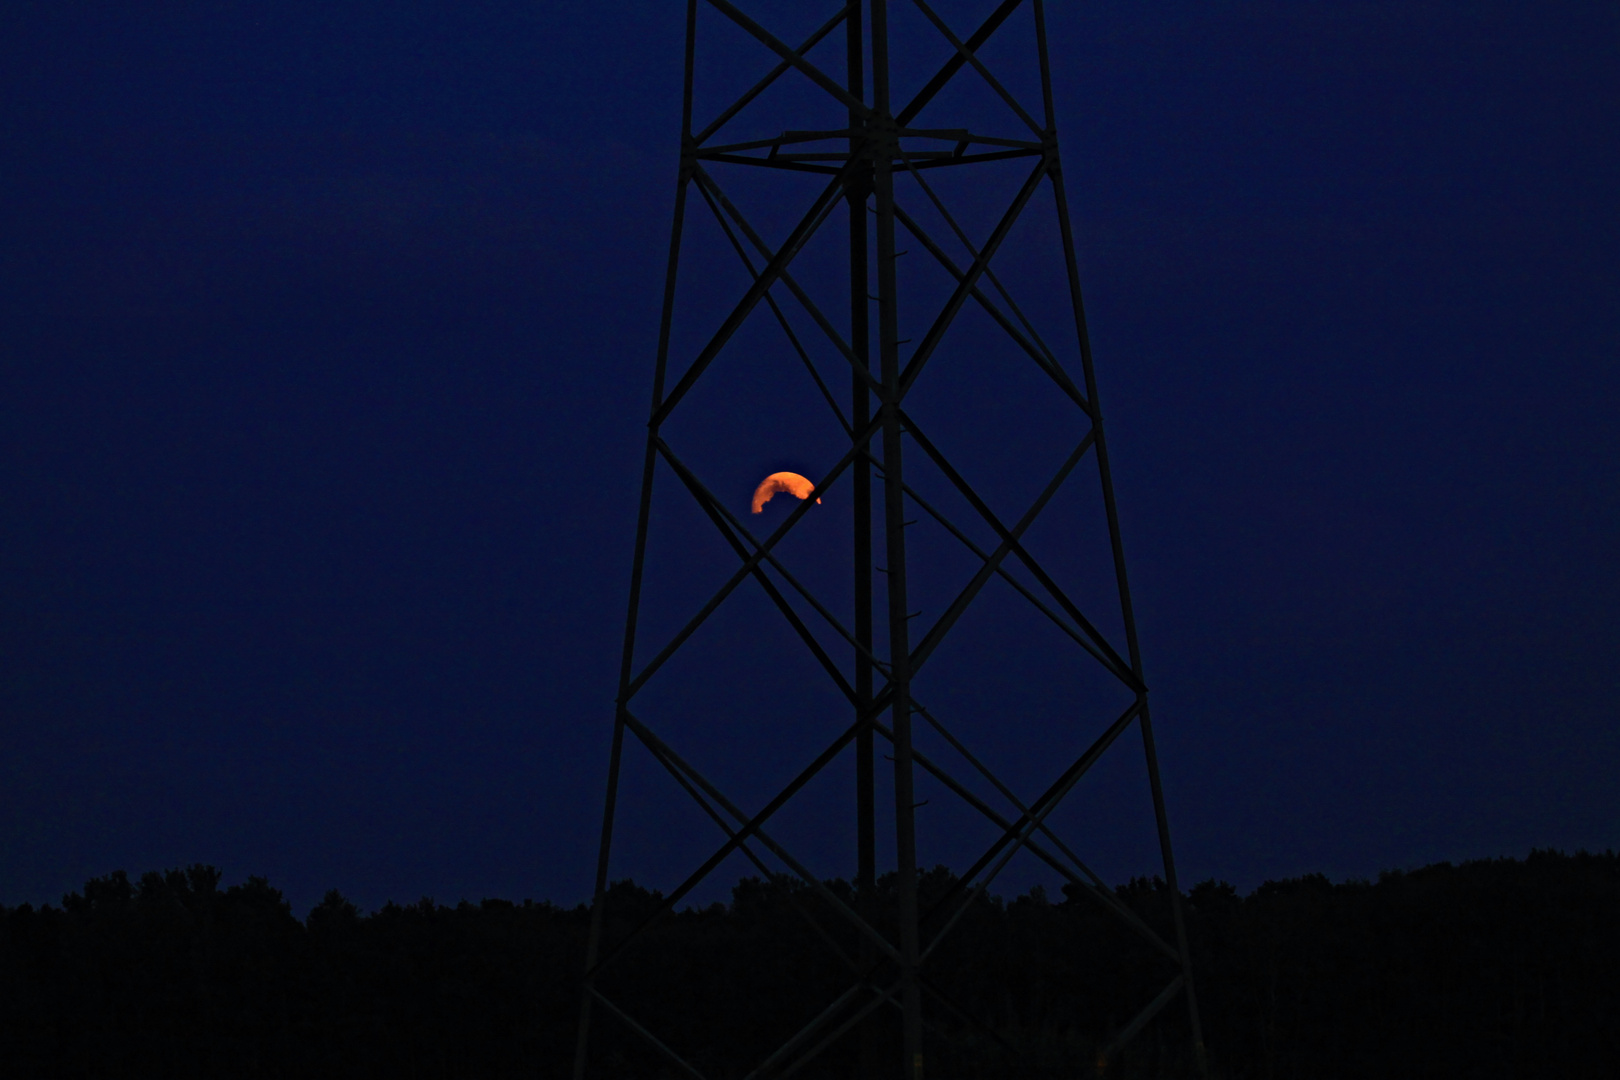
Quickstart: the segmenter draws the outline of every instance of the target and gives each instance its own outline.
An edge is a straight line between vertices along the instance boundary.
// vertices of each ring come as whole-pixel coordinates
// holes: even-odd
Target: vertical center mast
[[[873,698],[872,491],[869,451],[863,451],[852,466],[854,525],[853,549],[855,661],[856,761],[857,868],[854,882],[863,914],[871,920],[876,876],[874,749],[871,709]],[[846,191],[849,226],[851,344],[860,367],[852,373],[851,420],[854,432],[863,432],[871,422],[870,358],[868,202],[871,190],[871,168],[866,158],[865,117],[852,106],[849,111],[851,175]],[[858,5],[846,15],[846,88],[853,99],[865,101],[863,11]],[[859,1027],[859,1080],[878,1080],[883,1074],[880,1030],[872,1017]],[[862,974],[869,978],[879,959],[871,941],[861,936],[859,962]]]
[[[917,978],[918,943],[913,771],[904,498],[902,482],[902,433],[899,412],[898,310],[895,269],[895,219],[892,163],[899,154],[890,98],[886,0],[870,0],[873,99],[868,141],[872,156],[880,368],[884,399],[882,423],[885,532],[888,592],[889,657],[894,759],[894,775],[903,1057],[914,1080],[922,1080],[920,987]]]

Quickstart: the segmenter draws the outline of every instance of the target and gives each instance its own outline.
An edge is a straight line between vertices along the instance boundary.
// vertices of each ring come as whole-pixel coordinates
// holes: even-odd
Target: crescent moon
[[[815,485],[802,475],[791,472],[777,472],[766,477],[756,488],[752,500],[752,513],[757,514],[761,513],[764,506],[778,493],[789,493],[801,500],[808,498],[814,491]],[[821,503],[821,499],[817,497],[816,502]]]

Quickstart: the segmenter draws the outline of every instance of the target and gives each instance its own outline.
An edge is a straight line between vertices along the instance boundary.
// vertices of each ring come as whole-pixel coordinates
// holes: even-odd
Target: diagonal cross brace
[[[623,1022],[634,1032],[660,1051],[687,1075],[698,1080],[706,1080],[703,1074],[690,1064],[604,995],[592,983],[586,982],[585,992],[593,997]]]
[[[735,837],[735,831],[725,817],[719,813],[674,762],[649,745],[649,751],[677,783],[728,837]],[[845,966],[859,974],[859,966],[844,952],[842,947],[809,911],[800,902],[796,894],[789,892],[788,901]],[[753,850],[747,843],[738,842],[738,850],[768,879],[776,873]]]
[[[887,387],[873,375],[818,307],[784,268],[780,275],[783,282],[808,314],[880,402],[886,399]],[[698,165],[694,167],[694,176],[700,184],[709,190],[753,246],[767,259],[773,258],[773,253],[722,190],[711,174]]]
[[[790,61],[784,60],[693,138],[694,144],[701,144],[714,134],[792,66]],[[813,34],[795,51],[801,58],[849,16],[851,12],[857,10],[859,5],[857,1],[848,4]]]
[[[1033,832],[1061,802],[1102,754],[1141,712],[1145,702],[1141,698],[1110,726],[1043,797],[1044,802],[1021,815],[1019,820],[992,848],[1006,848],[992,867],[973,888],[919,957],[919,964],[929,956],[966,912],[977,897],[983,893],[1017,852],[1026,846]],[[973,873],[977,874],[984,864],[982,858]]]
[[[1143,693],[1146,689],[1141,680],[1107,640],[1070,600],[1020,543],[1014,537],[1012,550],[1066,612],[1093,640],[1109,659],[1108,668],[1114,675],[1133,689]],[[902,413],[907,430],[918,444],[991,527],[1005,540],[1009,535],[1008,530],[943,455],[926,437],[908,414]]]
[[[920,668],[999,567],[1005,556],[1018,545],[1018,539],[1035,520],[1095,440],[1094,428],[1083,438],[1036,500],[988,558],[948,608],[933,625],[912,653],[912,671]]]
[[[771,293],[767,291],[764,297],[777,322],[847,436],[853,436],[853,429],[812,360]],[[759,274],[708,187],[699,182],[699,191],[737,255],[752,279],[757,280]]]
[[[1082,888],[1120,916],[1157,948],[1171,958],[1179,961],[1179,954],[1127,908],[1086,881],[1059,858],[1046,850],[1031,837],[1024,842],[1032,853],[1071,882]],[[914,761],[972,808],[1005,831],[1017,828],[943,768],[920,751],[913,750]],[[1021,813],[1028,814],[1029,809],[989,772],[920,705],[914,701],[915,711],[923,715],[949,742],[984,774]],[[1036,828],[1077,866],[1089,873],[1089,868],[1069,850],[1043,821]],[[874,722],[873,729],[893,743],[893,733],[887,726]]]
[[[1033,592],[1001,565],[996,573],[1078,645],[1106,667],[1112,667],[1112,662],[1098,650],[1096,646],[1038,598]],[[902,482],[902,488],[908,497],[933,518],[981,560],[987,560],[990,556],[959,528],[908,485]],[[874,465],[882,475],[881,465],[873,461]]]
[[[1113,1041],[1099,1056],[1099,1070],[1112,1059],[1113,1055],[1141,1030],[1153,1017],[1174,999],[1175,994],[1185,986],[1187,979],[1185,970],[1175,976],[1156,998],[1140,1011],[1134,1019],[1117,1035]]]
[[[872,116],[872,111],[864,102],[850,94],[843,86],[806,60],[800,53],[781,41],[727,0],[708,0],[711,4],[743,29],[849,108],[856,115],[865,118]]]
[[[740,530],[757,549],[758,543],[736,521],[726,522],[731,516],[688,467],[677,458],[662,439],[655,439],[657,448],[739,557],[745,561],[750,555],[734,530]],[[753,575],[834,681],[841,692],[853,705],[857,700],[856,691],[848,682],[839,668],[761,567],[755,564]],[[780,565],[773,554],[766,559],[781,572],[798,591],[817,606],[817,610],[842,633],[842,628]]]
[[[974,285],[972,295],[979,305],[1017,344],[1054,383],[1089,417],[1093,407],[1069,376],[1022,334],[1013,323],[988,297],[982,289]],[[893,219],[902,224],[951,276],[959,282],[967,276],[922,227],[896,203]],[[984,273],[995,285],[1001,286],[988,271]]]
[[[841,1024],[799,1058],[776,1075],[777,1080],[785,1080],[833,1045],[858,1023],[883,1005],[892,1002],[895,996],[901,989],[902,983],[897,980],[884,990],[871,989],[875,997],[850,1016]],[[760,1080],[762,1073],[755,1069],[744,1080]]]
[[[1061,839],[1043,820],[1036,830],[1049,839],[1055,848],[1073,864],[1071,868],[1041,847],[1031,838],[1026,845],[1039,858],[1123,919],[1168,956],[1179,961],[1179,955],[1145,923],[1109,892],[1102,881]],[[1021,813],[1028,814],[1030,809],[985,765],[922,705],[918,704],[915,710],[966,760],[983,776]],[[932,773],[961,797],[1004,830],[1012,825],[938,766],[926,765]]]
[[[903,126],[908,125],[966,63],[959,52],[952,56],[917,94],[895,117],[897,123]],[[965,42],[967,50],[975,51],[982,46],[1020,5],[1023,0],[1005,0]]]
[[[1071,774],[1078,770],[1082,774],[1090,765],[1118,736],[1127,724],[1140,713],[1146,702],[1140,696],[1070,768],[1055,781],[986,851],[963,876],[954,887],[940,897],[921,919],[925,921],[944,908],[946,904],[984,869],[1013,837],[1030,815],[1048,805],[1064,786]]]
[[[648,426],[657,429],[735,333],[778,277],[820,227],[836,204],[854,167],[851,162],[832,179],[725,320],[662,403],[653,410]]]
[[[733,513],[711,492],[673,452],[661,438],[654,442],[660,453],[677,473],[693,495],[703,505],[717,525],[721,524],[716,515],[729,522],[730,529],[720,529],[741,557],[747,559],[747,552],[736,545],[735,538],[737,533],[757,550],[761,544]],[[877,669],[887,674],[888,665],[865,646],[793,576],[773,553],[767,553],[764,558],[812,607],[838,634]],[[835,681],[851,702],[855,702],[854,692],[840,672],[835,675]],[[825,667],[831,664],[830,658],[823,661]]]
[[[765,831],[762,826],[755,824],[753,832],[765,846],[818,893],[830,906],[891,959],[898,959],[899,954],[884,936],[845,903]],[[741,824],[750,824],[750,819],[711,782],[638,719],[627,712],[627,723],[647,747],[657,755],[668,760]],[[726,829],[729,843],[734,841],[740,846],[742,842],[731,829]]]
[[[761,560],[767,557],[771,551],[803,517],[815,500],[821,497],[865,448],[866,444],[882,429],[886,414],[881,410],[863,432],[859,433],[850,449],[807,497],[797,505],[779,527],[667,644],[625,688],[620,704],[625,704],[712,613]]]
[[[1026,125],[1039,137],[1045,134],[1043,128],[1028,114],[1017,100],[1007,91],[978,58],[974,50],[957,38],[946,23],[922,0],[913,0],[914,4],[951,44],[962,60],[971,65]]]
[[[743,1080],[750,1080],[771,1075],[771,1070],[795,1051],[865,990],[876,992],[864,979],[850,986],[822,1011],[745,1076]]]
[[[762,809],[749,820],[660,904],[653,912],[586,971],[584,977],[587,982],[625,951],[628,944],[669,911],[741,844],[812,779],[854,739],[861,725],[859,721],[847,728],[831,743]],[[632,717],[626,708],[620,707],[619,714],[626,726],[631,726]]]
[[[1050,159],[1043,157],[1032,172],[989,238],[959,282],[956,288],[916,349],[900,376],[897,399],[902,399],[915,382],[980,277],[1048,171]]]
[[[977,250],[923,174],[923,170],[910,156],[902,154],[902,159],[906,169],[971,256],[977,256]],[[1067,377],[1056,357],[991,269],[987,268],[985,274],[1046,358],[1063,376]],[[1089,413],[1089,404],[1082,403],[1082,408]],[[1046,147],[1040,147],[1041,152],[1046,153]]]

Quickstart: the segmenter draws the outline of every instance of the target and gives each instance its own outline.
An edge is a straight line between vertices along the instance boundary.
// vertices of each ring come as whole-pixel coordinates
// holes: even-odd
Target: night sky
[[[272,880],[302,912],[333,886],[367,909],[391,899],[586,898],[594,865],[679,137],[683,3],[61,3],[13,1],[0,12],[0,904],[53,901],[91,876],[204,862]],[[1373,875],[1384,868],[1620,842],[1620,197],[1620,15],[1612,3],[1050,3],[1057,117],[1182,881]],[[770,668],[755,595],[718,623],[646,717],[752,801],[848,716],[810,667]],[[992,602],[934,692],[1029,796],[1076,741],[1051,654]],[[749,485],[777,467],[815,474],[837,458],[794,424],[812,395],[720,380],[679,431],[716,490],[745,514]],[[1045,418],[944,362],[938,384],[977,406],[937,414],[988,494],[1020,506],[1056,462],[1028,457]],[[627,819],[613,874],[668,888],[719,839],[642,757],[630,762]],[[1065,820],[1083,854],[1112,881],[1156,869],[1138,743],[1122,748]],[[663,475],[648,633],[667,633],[730,557]],[[843,764],[782,825],[821,874],[853,873],[851,788]],[[691,262],[677,347],[737,291],[737,271],[711,249]],[[919,812],[924,863],[972,861],[971,829],[939,800]],[[808,576],[831,578],[848,545],[848,488],[818,511],[828,544],[794,549]],[[735,179],[779,237],[807,188]],[[700,69],[715,85],[764,73],[773,61],[756,46]],[[1003,192],[957,189],[981,237]],[[1087,511],[1083,490],[1041,539],[1051,549]],[[835,288],[836,245],[803,271]],[[1053,880],[1016,863],[996,891]],[[722,449],[740,435],[779,443],[748,457]],[[940,4],[962,32],[986,5]],[[719,897],[747,866],[730,862],[702,898]],[[790,39],[809,16],[774,4]]]

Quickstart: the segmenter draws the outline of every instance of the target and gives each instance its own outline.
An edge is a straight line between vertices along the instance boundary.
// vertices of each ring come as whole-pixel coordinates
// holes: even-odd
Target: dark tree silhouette
[[[122,870],[88,882],[59,906],[0,908],[0,1073],[22,1077],[214,1076],[563,1077],[569,1073],[588,912],[535,901],[389,905],[365,915],[334,889],[299,922],[280,893],[259,877],[222,889],[218,869],[199,865],[130,879]],[[1194,886],[1188,897],[1195,965],[1214,1072],[1221,1077],[1616,1077],[1620,1068],[1620,858],[1536,851],[1526,858],[1446,864],[1335,885],[1320,875],[1264,884],[1246,897],[1219,881]],[[1171,963],[1097,898],[1068,888],[1060,899],[1038,890],[1012,900],[978,897],[927,968],[938,1008],[928,1036],[932,1075],[941,1078],[1094,1076],[1097,1052],[1163,984]],[[715,1080],[739,1077],[846,985],[857,941],[817,892],[787,877],[739,881],[728,904],[661,915],[605,974],[601,987]],[[1191,1076],[1181,1011],[1168,1009],[1106,1071],[1118,1077]],[[609,1020],[596,1075],[627,1078],[672,1075],[657,1053]],[[663,896],[623,880],[606,894],[609,947],[660,911]],[[1170,898],[1162,881],[1138,878],[1116,889],[1115,898],[1151,928],[1168,931]],[[836,880],[830,890],[883,925],[894,900],[892,879],[864,898]],[[941,867],[921,876],[922,909],[961,895],[956,877]],[[806,1075],[849,1076],[854,1048],[836,1045]]]

